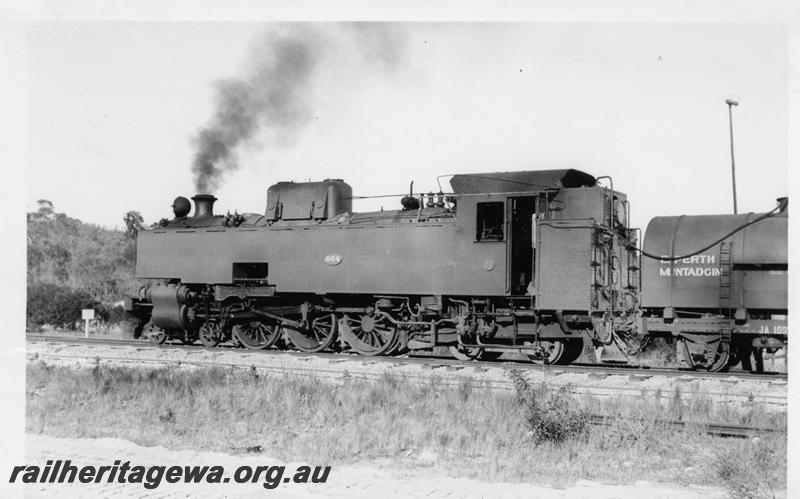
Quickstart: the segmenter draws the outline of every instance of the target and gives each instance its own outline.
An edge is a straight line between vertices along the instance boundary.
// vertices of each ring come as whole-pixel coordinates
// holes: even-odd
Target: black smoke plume
[[[221,80],[215,83],[215,111],[208,124],[199,130],[192,141],[197,148],[192,165],[197,193],[208,193],[218,188],[225,174],[237,170],[236,148],[252,140],[260,130],[267,129],[288,142],[313,118],[311,96],[316,74],[327,50],[355,50],[360,62],[391,67],[397,64],[400,58],[399,37],[396,27],[377,23],[338,24],[333,37],[330,29],[326,30],[316,25],[288,25],[264,34],[245,60],[248,68],[245,77]]]
[[[298,127],[309,120],[310,112],[306,95],[318,58],[317,37],[305,30],[294,29],[289,32],[266,35],[247,60],[252,64],[247,76],[241,79],[227,79],[216,82],[216,110],[210,122],[198,132],[194,139],[197,149],[192,166],[195,177],[196,192],[206,193],[217,188],[224,173],[238,168],[235,151],[238,146],[251,138],[263,126],[274,128],[277,132],[289,135]]]

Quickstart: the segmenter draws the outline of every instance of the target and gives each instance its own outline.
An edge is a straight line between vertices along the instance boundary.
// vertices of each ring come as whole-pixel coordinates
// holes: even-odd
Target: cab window
[[[477,204],[476,241],[502,241],[504,238],[504,202],[485,202]]]

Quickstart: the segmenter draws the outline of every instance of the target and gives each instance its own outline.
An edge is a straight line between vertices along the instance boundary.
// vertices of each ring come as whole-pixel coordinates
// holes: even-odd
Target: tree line
[[[142,217],[136,212],[130,212],[124,216],[127,231],[109,229],[72,218],[63,213],[56,213],[49,201],[39,200],[39,210],[27,214],[27,319],[29,328],[48,324],[58,327],[73,327],[81,320],[81,309],[94,308],[100,319],[115,322],[123,319],[124,315],[120,308],[115,306],[127,295],[133,294],[138,288],[134,275],[136,233],[143,227]]]

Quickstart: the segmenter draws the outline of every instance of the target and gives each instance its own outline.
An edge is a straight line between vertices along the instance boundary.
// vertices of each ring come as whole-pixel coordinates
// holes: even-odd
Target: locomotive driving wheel
[[[204,347],[215,347],[221,342],[223,338],[221,325],[218,323],[205,322],[198,331],[198,338]]]
[[[154,343],[160,345],[165,343],[168,337],[167,332],[157,327],[151,323],[149,323],[144,326],[142,333],[142,335],[146,338],[148,342]]]
[[[393,346],[388,350],[387,349],[386,355],[395,356],[399,356],[407,354],[410,351],[407,345],[408,341],[408,331],[401,330],[400,328],[397,332]]]
[[[561,359],[565,351],[565,342],[560,340],[542,340],[537,343],[537,347],[532,353],[525,353],[529,360],[535,364],[540,364],[544,365],[557,364]]]
[[[491,361],[499,359],[503,355],[503,351],[493,351],[483,350],[480,355],[480,360]]]
[[[462,345],[449,345],[448,349],[451,356],[458,360],[467,361],[474,360],[480,358],[484,353],[484,349],[477,347],[466,347]]]
[[[332,346],[336,338],[337,328],[337,319],[334,313],[315,316],[308,328],[300,329],[284,325],[283,328],[292,344],[301,351],[311,353],[319,352]]]
[[[548,365],[553,364],[568,364],[576,360],[582,352],[583,348],[583,338],[562,338],[564,339],[544,340],[538,342],[538,348],[532,353],[525,353],[530,361],[536,364]]]
[[[233,337],[246,348],[256,350],[269,348],[275,345],[280,338],[281,334],[280,326],[276,324],[268,324],[258,321],[255,321],[237,325],[233,327]]]
[[[167,333],[163,331],[159,330],[160,331],[154,331],[148,334],[147,337],[148,341],[160,345],[165,343],[167,339]]]
[[[384,312],[375,312],[371,314],[360,314],[353,319],[346,315],[343,320],[342,334],[348,345],[359,354],[370,356],[382,355],[394,348],[397,342],[398,330]]]

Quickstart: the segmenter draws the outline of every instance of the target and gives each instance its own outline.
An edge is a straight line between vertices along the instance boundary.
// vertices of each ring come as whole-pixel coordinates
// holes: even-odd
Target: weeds
[[[518,370],[512,369],[507,372],[514,386],[517,400],[525,409],[525,420],[535,440],[539,442],[546,441],[559,442],[582,435],[586,429],[589,422],[589,414],[583,409],[577,406],[573,398],[574,388],[570,385],[561,386],[554,392],[550,392],[544,387],[534,388],[526,378]]]

